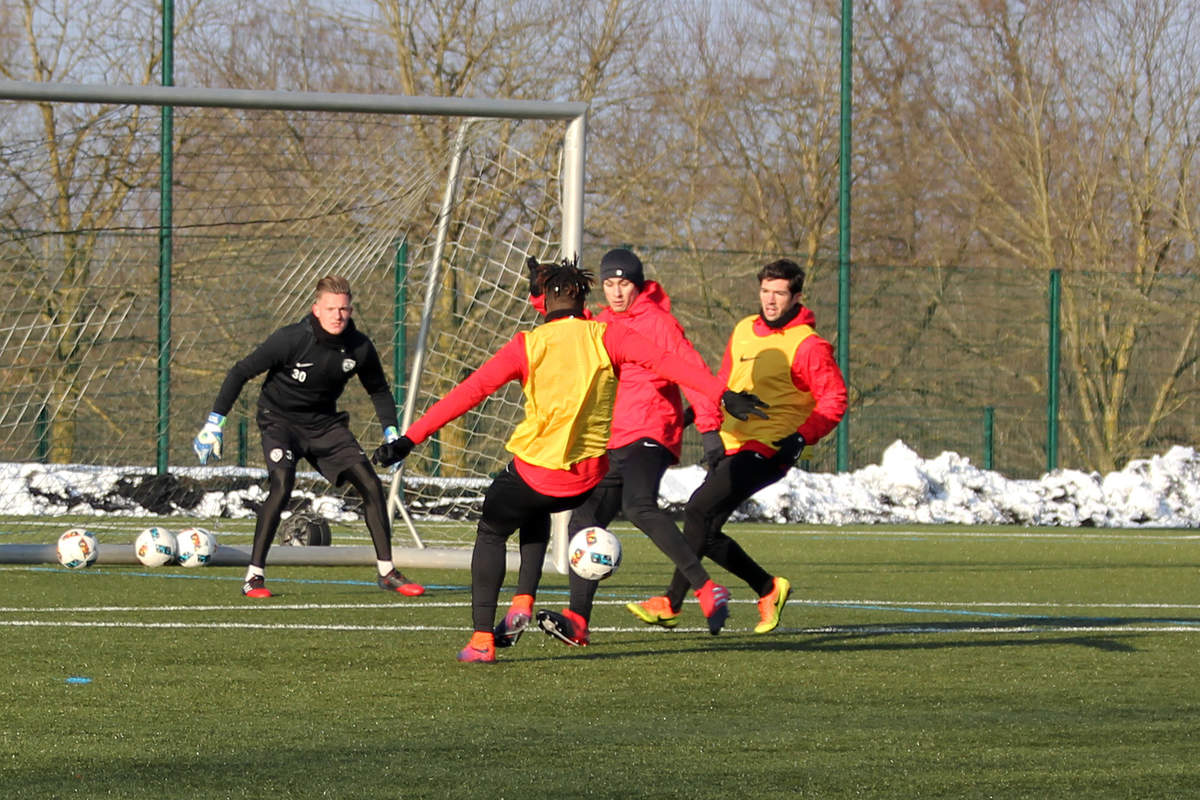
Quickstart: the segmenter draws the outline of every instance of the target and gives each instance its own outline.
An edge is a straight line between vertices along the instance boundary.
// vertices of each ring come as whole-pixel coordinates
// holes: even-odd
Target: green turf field
[[[725,633],[711,638],[694,602],[675,632],[639,626],[622,604],[662,591],[667,561],[638,533],[618,524],[626,558],[619,573],[601,586],[590,648],[569,648],[533,629],[493,665],[460,665],[453,658],[470,631],[466,572],[409,573],[430,587],[422,599],[391,598],[375,588],[370,568],[276,567],[267,576],[276,598],[251,602],[240,597],[241,568],[100,566],[72,573],[55,565],[0,564],[0,709],[0,796],[7,798],[677,798],[681,800],[802,797],[1177,798],[1195,796],[1200,775],[1200,541],[1195,531],[950,528],[807,529],[794,526],[740,525],[730,530],[765,566],[792,579],[795,592],[777,632],[754,636],[755,610],[747,588],[714,569],[734,592],[733,614]],[[0,543],[51,541],[65,525],[22,521],[0,522]],[[538,606],[565,605],[565,577],[547,575]],[[245,545],[249,523],[224,522],[221,540]],[[100,539],[131,541],[142,521],[125,520]]]

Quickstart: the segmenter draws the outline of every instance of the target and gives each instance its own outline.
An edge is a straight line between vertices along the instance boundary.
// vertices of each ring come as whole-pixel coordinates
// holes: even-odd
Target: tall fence
[[[349,275],[355,287],[356,319],[381,348],[385,365],[406,361],[395,352],[415,336],[421,293],[397,285],[398,269],[417,288],[432,257],[422,248],[436,222],[444,169],[458,121],[373,114],[217,107],[176,109],[172,278],[160,285],[159,122],[135,103],[110,106],[67,101],[56,108],[54,137],[43,135],[35,105],[5,102],[0,122],[0,271],[7,305],[0,323],[0,463],[48,462],[152,468],[164,461],[169,468],[193,464],[190,442],[229,366],[277,327],[305,314],[314,278],[333,271]],[[926,456],[950,449],[1015,477],[1032,477],[1054,466],[1100,470],[1180,444],[1195,445],[1200,408],[1200,282],[1193,276],[1002,270],[978,264],[927,268],[854,263],[850,315],[850,469],[872,464],[898,438]],[[459,319],[499,312],[468,291],[489,258],[508,264],[501,289],[519,288],[522,255],[556,256],[561,131],[535,130],[524,141],[513,120],[497,120],[467,181],[493,214],[441,282]],[[766,260],[787,255],[809,265],[805,300],[816,312],[818,332],[836,340],[837,265],[795,254],[684,251],[635,242],[651,277],[661,281],[692,341],[715,368],[734,322],[758,309],[756,271]],[[248,430],[255,387],[247,387],[228,425],[230,460],[261,467],[256,431]],[[372,410],[360,391],[343,398],[357,433],[368,443],[378,436]],[[808,469],[834,472],[837,460],[833,436],[816,447]],[[171,297],[172,336],[167,359],[160,359],[162,296]],[[594,267],[604,250],[621,242],[591,242],[582,246],[583,263]],[[438,465],[438,448],[428,449],[429,473],[455,474],[455,464]],[[465,369],[487,357],[487,346],[455,355]],[[697,436],[689,431],[685,461],[699,458]],[[524,325],[525,303],[518,303],[511,321]],[[413,243],[407,259],[396,258],[403,241]],[[515,142],[527,145],[520,157],[507,155]],[[66,162],[78,167],[72,178],[60,175]],[[548,162],[530,166],[529,152]]]
[[[951,450],[1013,477],[1034,477],[1054,467],[1101,471],[1180,445],[1195,446],[1200,439],[1200,336],[1200,281],[1193,276],[1159,276],[1145,286],[1129,273],[1001,270],[984,265],[910,267],[857,263],[851,269],[850,336],[850,469],[877,463],[883,450],[898,438],[927,458]],[[665,284],[687,332],[715,368],[734,321],[757,310],[756,269],[781,254],[805,263],[797,254],[694,253],[641,247],[650,275]],[[809,265],[804,302],[815,311],[818,332],[836,342],[838,278],[836,262],[815,261]],[[837,470],[833,436],[820,443],[808,468],[819,471]]]
[[[1088,350],[1103,364],[1100,343],[1077,342],[1114,303],[1103,298],[1124,295],[1108,274],[1062,275],[1063,294],[1077,300],[1051,306],[1052,273],[1020,273],[983,268],[909,268],[856,264],[852,270],[851,347],[851,470],[877,462],[884,448],[899,438],[926,457],[949,449],[1013,477],[1033,477],[1047,469],[1054,412],[1059,425],[1058,466],[1091,470],[1099,462],[1088,432]],[[0,390],[0,404],[10,411],[0,435],[0,461],[154,466],[156,457],[157,235],[110,232],[96,237],[94,250],[106,253],[106,269],[92,269],[72,284],[57,283],[55,292],[76,296],[77,313],[93,321],[90,348],[77,347],[61,335],[51,349],[21,348],[16,334],[37,328],[43,309],[10,292]],[[280,323],[305,313],[309,286],[284,288],[280,281],[304,242],[283,237],[253,244],[183,229],[174,236],[179,251],[193,254],[173,285],[177,338],[170,371],[169,464],[191,465],[190,439],[204,418],[225,370]],[[1200,412],[1200,377],[1190,323],[1200,305],[1200,281],[1182,278],[1164,282],[1154,298],[1123,297],[1131,313],[1142,304],[1141,326],[1123,378],[1127,391],[1117,408],[1130,457],[1162,452],[1173,444],[1196,445]],[[734,322],[757,309],[756,271],[764,257],[724,252],[695,253],[641,247],[649,276],[663,283],[690,338],[715,370]],[[385,364],[393,364],[395,346],[414,337],[419,298],[407,293],[408,308],[395,306],[397,261],[393,249],[358,269],[355,279],[356,321],[377,341]],[[805,293],[821,334],[836,339],[836,268],[819,263],[811,268]],[[263,466],[251,419],[255,389],[249,386],[230,419],[229,461]],[[373,412],[363,393],[350,390],[342,400],[366,442],[375,439]],[[1051,406],[1051,312],[1073,319],[1062,326],[1057,409]],[[48,358],[74,379],[68,396],[56,398],[38,378]],[[809,470],[836,471],[833,436],[816,446]],[[3,242],[30,238],[30,231],[0,230],[0,259],[11,276],[14,262]],[[66,254],[65,233],[38,232],[40,250]],[[595,265],[608,243],[584,246],[583,263]],[[699,459],[698,437],[688,432],[684,461]],[[1162,417],[1141,442],[1135,438],[1158,408]],[[65,399],[73,404],[67,425],[57,410]]]

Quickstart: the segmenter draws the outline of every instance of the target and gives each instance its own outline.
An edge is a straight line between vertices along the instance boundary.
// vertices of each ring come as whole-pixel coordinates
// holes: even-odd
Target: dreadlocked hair
[[[578,267],[577,259],[564,259],[556,263],[552,262],[539,264],[539,271],[541,278],[540,284],[545,294],[585,301],[594,281],[593,273]]]

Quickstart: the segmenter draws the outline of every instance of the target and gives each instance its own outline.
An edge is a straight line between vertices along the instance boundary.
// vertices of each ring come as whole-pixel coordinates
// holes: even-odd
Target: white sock
[[[256,576],[265,576],[264,568],[250,565],[247,570],[245,580],[247,581]]]
[[[380,576],[385,576],[395,569],[393,562],[378,560],[377,565],[378,571]]]

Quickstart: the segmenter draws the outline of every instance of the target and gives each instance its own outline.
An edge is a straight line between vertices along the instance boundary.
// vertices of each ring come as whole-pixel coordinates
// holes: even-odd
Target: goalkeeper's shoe
[[[386,575],[378,576],[377,581],[378,586],[385,591],[394,591],[409,597],[416,597],[422,595],[425,590],[423,586],[410,580],[397,570],[394,569]]]
[[[639,619],[646,624],[657,625],[668,628],[674,628],[678,623],[679,611],[672,608],[668,598],[664,596],[656,596],[639,603],[626,603],[626,608]]]
[[[714,582],[710,579],[699,589],[695,593],[708,624],[710,634],[717,635],[721,630],[729,615],[728,601],[731,595],[727,588]]]
[[[761,620],[754,629],[755,633],[765,633],[769,632],[777,627],[785,604],[790,594],[790,583],[787,579],[780,577],[774,577],[772,590],[758,600],[758,608]]]
[[[510,647],[515,644],[532,619],[532,611],[533,595],[522,594],[515,596],[509,609],[502,621],[495,626],[494,633],[495,647],[500,648]]]
[[[564,609],[561,613],[547,610],[539,610],[536,616],[539,627],[546,633],[571,646],[587,646],[589,642],[588,622],[580,615],[568,609]]]
[[[263,576],[259,575],[254,575],[244,582],[242,588],[242,592],[244,596],[252,598],[264,598],[271,597],[272,593],[265,587],[265,580]]]
[[[476,663],[495,663],[495,647],[492,633],[476,631],[472,636],[467,645],[456,655],[459,662]]]

